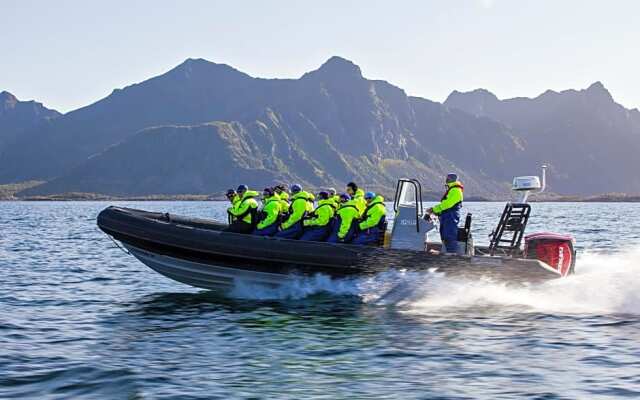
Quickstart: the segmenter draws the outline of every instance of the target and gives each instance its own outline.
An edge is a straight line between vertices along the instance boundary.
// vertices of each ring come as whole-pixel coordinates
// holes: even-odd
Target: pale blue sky
[[[403,88],[410,94],[442,102],[452,90],[468,90],[480,87],[487,88],[502,98],[517,96],[534,96],[548,89],[584,88],[594,81],[601,80],[617,101],[628,107],[640,107],[640,1],[527,1],[505,0],[399,1],[175,1],[21,1],[0,0],[0,90],[7,90],[24,100],[35,99],[64,112],[86,105],[106,96],[113,90],[165,72],[189,57],[229,64],[253,76],[295,78],[317,67],[332,55],[340,55],[360,65],[366,77],[386,80]]]

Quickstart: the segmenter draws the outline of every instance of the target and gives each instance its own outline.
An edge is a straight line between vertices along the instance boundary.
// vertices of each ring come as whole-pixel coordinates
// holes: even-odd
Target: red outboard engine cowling
[[[525,236],[525,258],[536,259],[544,262],[557,271],[564,277],[574,272],[575,260],[574,240],[571,236],[561,234],[544,232],[542,233],[536,233]]]

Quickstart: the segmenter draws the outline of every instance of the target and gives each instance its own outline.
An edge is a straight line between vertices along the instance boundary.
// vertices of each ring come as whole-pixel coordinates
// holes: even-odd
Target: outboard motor
[[[576,255],[574,247],[574,240],[571,236],[554,233],[543,232],[531,234],[525,237],[525,248],[524,252],[525,258],[533,259],[537,259],[545,263],[560,273],[562,277],[574,273],[575,261]]]
[[[575,241],[571,236],[562,234],[546,232],[525,235],[524,258],[541,260],[555,270],[563,277],[568,275],[574,273],[576,254],[574,246]],[[521,227],[521,234],[523,233],[530,210],[530,206],[526,203],[530,193],[540,193],[544,191],[546,187],[546,166],[542,165],[542,182],[535,176],[515,177],[513,183],[513,190],[521,194],[520,203],[508,204],[505,210],[512,208],[523,207],[525,219]]]

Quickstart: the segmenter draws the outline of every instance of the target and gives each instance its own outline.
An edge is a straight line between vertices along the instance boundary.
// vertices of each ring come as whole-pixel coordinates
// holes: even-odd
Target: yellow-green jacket
[[[359,225],[359,229],[364,230],[369,229],[375,227],[379,224],[381,219],[386,216],[386,208],[384,204],[384,200],[382,196],[378,195],[371,202],[367,207],[363,216],[363,221]]]
[[[228,208],[228,210],[231,210],[240,200],[240,196],[237,195],[237,194],[232,198],[231,203],[231,207]]]
[[[320,200],[317,208],[313,212],[313,217],[310,219],[304,220],[303,225],[306,227],[324,227],[328,225],[335,214],[335,207],[333,201],[330,199],[326,200]]]
[[[306,215],[308,208],[308,193],[304,191],[300,191],[291,197],[291,203],[289,207],[289,215],[287,219],[283,222],[281,226],[283,230],[289,228],[301,220]]]
[[[247,190],[239,201],[235,201],[233,207],[229,208],[229,213],[233,216],[234,220],[239,218],[243,221],[250,224],[253,223],[252,218],[253,214],[253,210],[257,210],[258,206],[258,202],[256,201],[255,197],[259,196],[259,193],[255,191]]]
[[[227,213],[229,217],[229,223],[233,222],[233,221],[235,218],[231,212],[236,206],[237,204],[240,200],[240,195],[239,197],[236,193],[230,201],[231,202],[231,206],[227,208]]]
[[[356,203],[353,199],[349,201],[341,204],[340,208],[338,209],[336,213],[340,218],[340,225],[338,233],[338,238],[343,240],[348,233],[353,221],[358,219],[360,214],[357,208]]]
[[[364,191],[361,189],[357,189],[357,190],[352,198],[352,200],[354,203],[359,212],[359,216],[362,216],[367,206],[366,201],[364,198]]]
[[[278,194],[274,194],[274,195],[264,199],[264,204],[262,208],[262,217],[261,221],[257,225],[257,229],[263,229],[272,225],[273,224],[278,222],[278,218],[280,214],[281,208],[281,200]]]
[[[308,213],[312,213],[314,211],[314,207],[315,197],[312,193],[308,193],[307,202],[308,202],[307,207],[307,211]]]
[[[446,184],[448,188],[442,199],[440,203],[433,207],[433,212],[438,215],[445,211],[457,206],[463,201],[463,185],[458,181],[450,183]]]
[[[281,213],[287,213],[290,205],[289,200],[289,195],[288,193],[283,191],[284,192],[279,193],[278,195],[280,199],[280,207]]]

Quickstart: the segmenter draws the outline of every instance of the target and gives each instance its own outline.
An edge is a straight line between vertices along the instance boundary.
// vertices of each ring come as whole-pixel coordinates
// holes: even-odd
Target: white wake
[[[640,314],[640,247],[625,252],[607,255],[586,252],[578,257],[575,275],[537,285],[519,286],[485,280],[462,280],[448,278],[436,272],[410,272],[393,270],[367,278],[347,279],[332,279],[323,275],[296,278],[288,284],[276,288],[240,283],[232,293],[234,297],[257,299],[298,299],[322,292],[338,295],[354,295],[371,304],[401,307],[409,312],[431,312],[435,309],[473,307],[490,305],[497,306],[521,306],[532,311],[560,313],[623,313]]]

